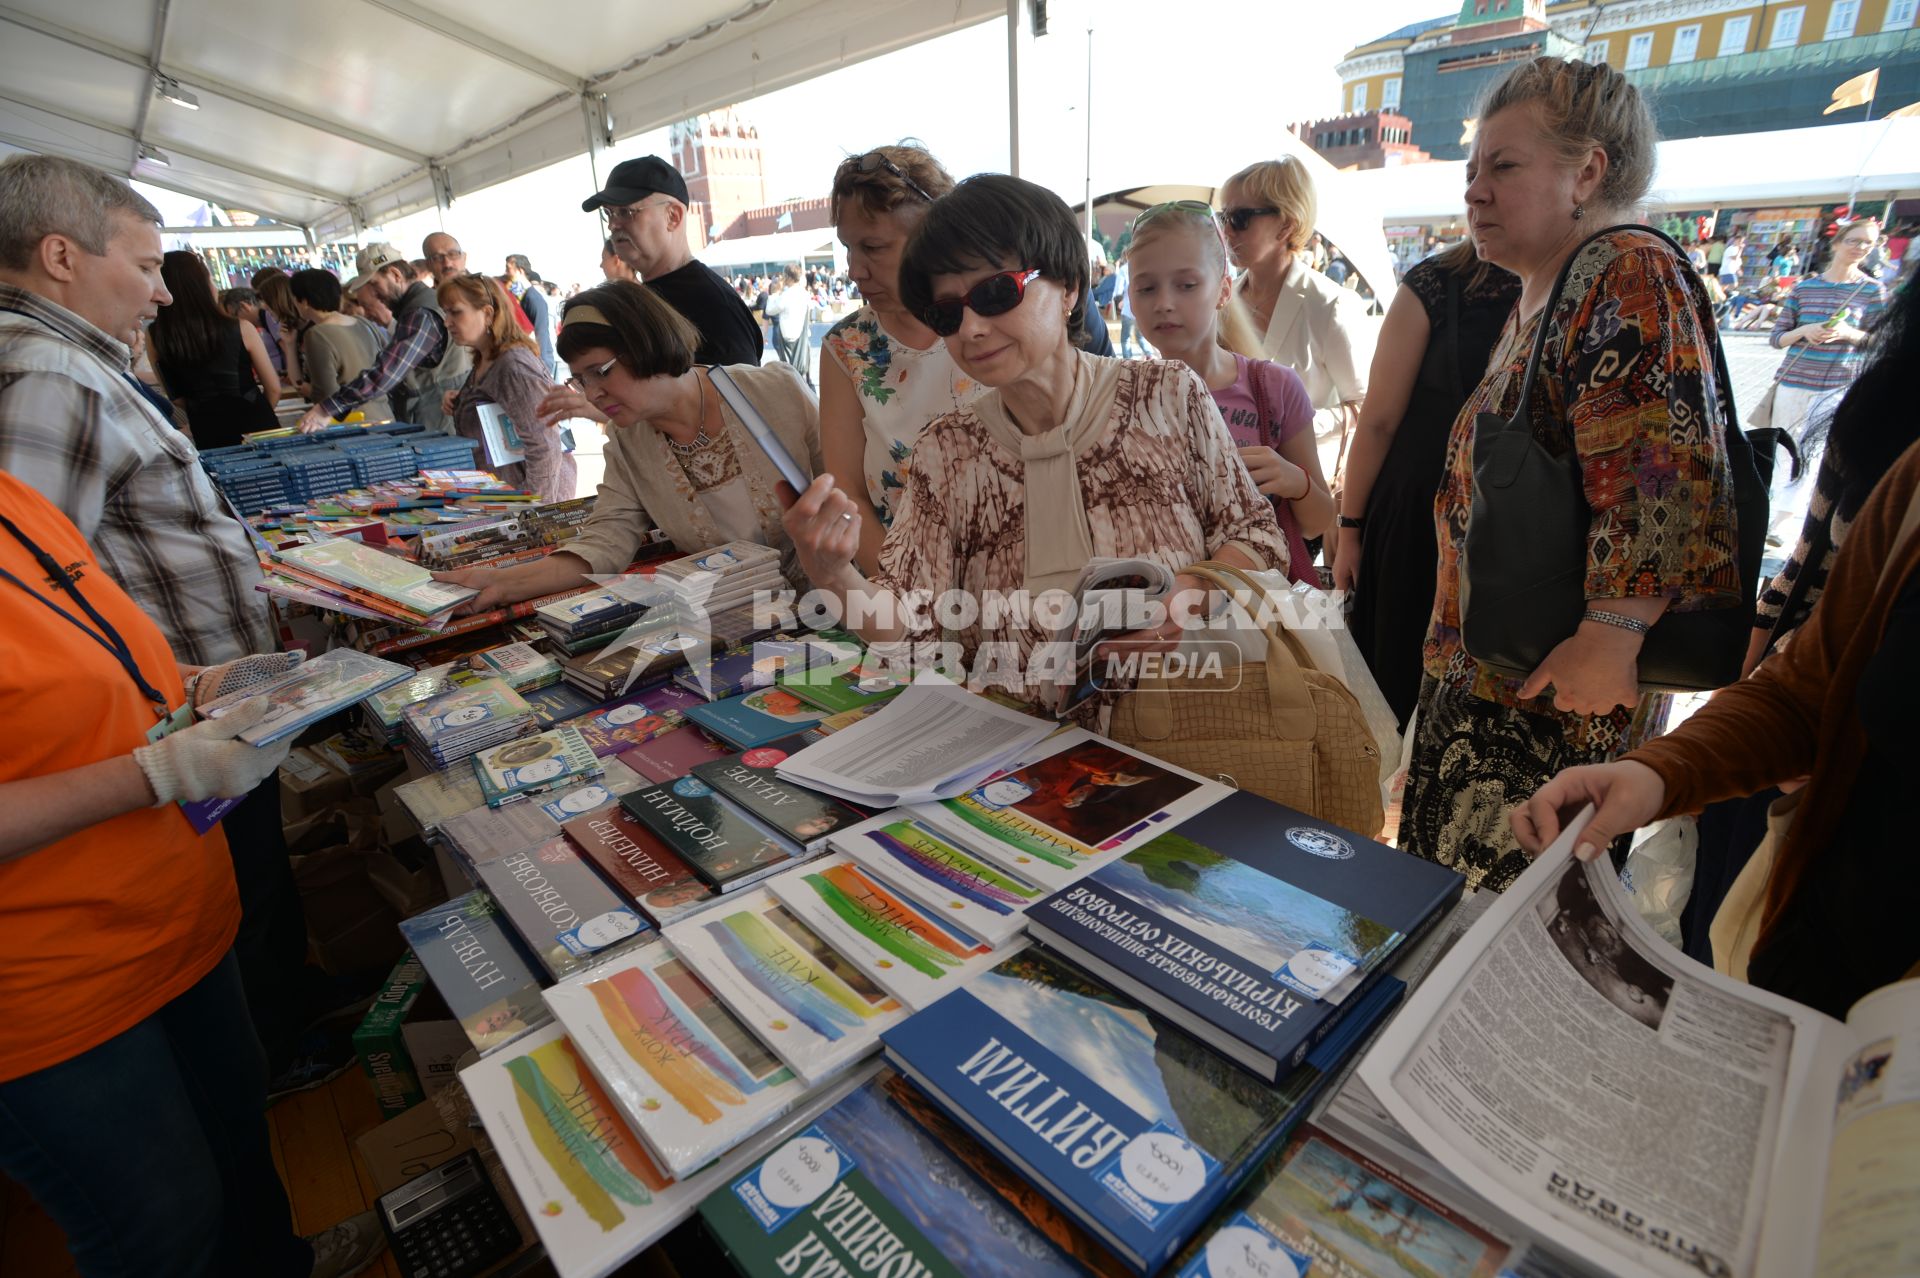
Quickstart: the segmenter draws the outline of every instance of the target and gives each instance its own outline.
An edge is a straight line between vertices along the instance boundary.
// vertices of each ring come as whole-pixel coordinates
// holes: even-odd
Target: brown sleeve
[[[1842,653],[1875,611],[1881,572],[1891,554],[1909,503],[1920,481],[1920,444],[1910,448],[1872,493],[1837,555],[1824,593],[1791,642],[1764,661],[1751,677],[1717,692],[1708,704],[1672,732],[1625,756],[1653,768],[1666,784],[1666,802],[1660,817],[1698,811],[1708,803],[1749,794],[1812,772],[1823,707]]]

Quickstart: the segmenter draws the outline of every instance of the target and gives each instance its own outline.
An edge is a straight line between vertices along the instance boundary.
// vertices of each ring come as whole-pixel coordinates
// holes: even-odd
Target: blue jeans
[[[1133,332],[1135,325],[1135,319],[1123,311],[1120,316],[1121,332],[1120,348],[1123,357],[1130,357]],[[1143,334],[1141,340],[1141,346],[1143,353],[1147,350]]]
[[[20,1183],[64,1231],[80,1273],[88,1278],[241,1278],[307,1278],[313,1265],[310,1245],[294,1233],[288,1200],[273,1162],[265,1113],[265,1060],[247,1013],[235,959],[230,952],[206,977],[139,1024],[81,1055],[0,1085],[0,1169]]]

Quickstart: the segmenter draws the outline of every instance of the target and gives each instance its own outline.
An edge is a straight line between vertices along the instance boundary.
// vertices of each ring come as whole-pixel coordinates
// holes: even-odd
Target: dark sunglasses
[[[1221,221],[1237,233],[1244,232],[1255,217],[1278,214],[1280,210],[1271,206],[1244,206],[1222,211],[1218,215]]]
[[[990,276],[978,282],[961,297],[937,299],[931,303],[922,317],[930,329],[943,338],[957,333],[963,321],[963,311],[969,308],[982,317],[994,317],[1011,311],[1022,302],[1026,285],[1043,274],[1038,268],[1021,271],[1007,271]]]
[[[932,203],[935,199],[895,164],[878,151],[871,151],[859,157],[858,167],[861,172],[868,173],[883,169],[898,179],[923,200]]]

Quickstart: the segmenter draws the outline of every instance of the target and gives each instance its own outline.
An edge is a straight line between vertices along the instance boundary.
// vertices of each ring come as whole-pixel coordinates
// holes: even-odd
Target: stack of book
[[[306,727],[410,678],[413,672],[407,667],[348,649],[334,649],[261,685],[230,693],[198,707],[203,718],[219,718],[244,703],[259,701],[266,707],[262,718],[239,733],[239,739],[255,746],[271,744],[295,734]]]
[[[551,686],[561,681],[562,673],[559,663],[526,642],[509,644],[481,652],[478,659],[486,673],[502,678],[517,692],[523,693]]]
[[[395,746],[402,744],[402,714],[406,707],[423,702],[450,690],[455,686],[455,678],[463,673],[455,663],[447,663],[415,672],[413,677],[368,698],[360,707],[363,725],[371,736]],[[469,682],[471,670],[466,673]]]
[[[437,582],[420,566],[349,539],[338,539],[271,551],[280,572],[365,609],[416,626],[434,628],[450,618],[454,608],[479,593],[471,588]]]
[[[471,759],[487,806],[497,808],[535,794],[577,785],[602,775],[602,763],[577,729],[563,726],[476,752]]]
[[[654,606],[629,597],[631,591],[595,590],[547,603],[535,609],[534,617],[551,641],[569,654],[578,654],[605,646],[629,627],[645,619]]]
[[[676,685],[662,683],[597,705],[577,716],[571,726],[577,728],[594,751],[602,756],[616,754],[653,740],[685,723],[685,711],[701,703],[697,696]]]
[[[466,760],[481,750],[539,731],[539,725],[526,701],[502,680],[488,677],[403,709],[403,734],[407,750],[429,770],[444,770]]]
[[[647,624],[621,635],[617,642],[568,657],[562,664],[562,678],[602,702],[627,692],[635,683],[659,681],[684,662],[690,642],[669,619],[657,624]]]
[[[689,775],[669,782],[644,787],[622,797],[621,803],[634,818],[654,832],[700,879],[721,894],[737,890],[788,867],[805,851],[798,844],[766,827],[715,794],[703,781]]]
[[[788,589],[780,570],[780,552],[759,544],[737,541],[661,564],[656,571],[656,580],[678,587],[673,607],[683,629],[711,635],[729,647],[756,632],[753,604],[757,596],[775,594]]]
[[[627,898],[658,927],[663,928],[718,901],[722,895],[698,875],[651,827],[637,820],[616,804],[568,821],[561,826],[567,838]]]
[[[500,908],[550,981],[559,981],[650,939],[651,925],[629,906],[580,856],[570,841],[557,835],[542,845],[496,857],[475,867],[479,882]]]

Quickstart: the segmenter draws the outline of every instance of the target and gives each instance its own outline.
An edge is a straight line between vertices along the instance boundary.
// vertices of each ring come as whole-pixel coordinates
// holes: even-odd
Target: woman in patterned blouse
[[[785,524],[812,582],[847,605],[848,623],[870,642],[954,640],[976,686],[995,686],[1034,701],[1048,701],[1073,671],[1046,664],[1059,650],[1036,653],[1048,627],[1008,604],[1055,589],[1069,590],[1093,557],[1151,558],[1174,571],[1209,557],[1255,569],[1286,568],[1287,550],[1270,506],[1256,489],[1203,382],[1182,364],[1109,360],[1079,352],[1071,339],[1083,323],[1089,266],[1084,235],[1058,195],[1018,178],[988,175],[969,179],[931,206],[907,247],[900,271],[901,301],[945,340],[958,370],[991,389],[970,404],[933,420],[916,443],[905,492],[870,578],[853,562],[861,543],[856,502],[828,475],[819,476],[786,514]],[[1201,583],[1183,576],[1174,615],[1137,641],[1171,646]]]
[[[1471,885],[1502,889],[1527,865],[1505,814],[1563,767],[1609,759],[1657,731],[1665,700],[1639,696],[1636,663],[1643,633],[1667,610],[1721,605],[1738,596],[1731,475],[1724,438],[1733,421],[1726,388],[1716,385],[1713,311],[1696,274],[1664,238],[1626,224],[1650,183],[1655,137],[1650,113],[1632,84],[1606,65],[1540,58],[1518,66],[1490,91],[1467,167],[1470,233],[1481,256],[1521,277],[1521,297],[1494,350],[1487,374],[1455,420],[1434,512],[1440,554],[1399,846],[1463,871]],[[1591,516],[1585,568],[1588,611],[1579,626],[1523,681],[1484,671],[1465,651],[1460,634],[1462,555],[1472,498],[1472,441],[1477,413],[1513,414],[1537,327],[1548,324],[1546,347],[1529,407],[1535,438],[1554,451],[1574,450]],[[1568,263],[1567,282],[1550,314],[1545,304]]]

